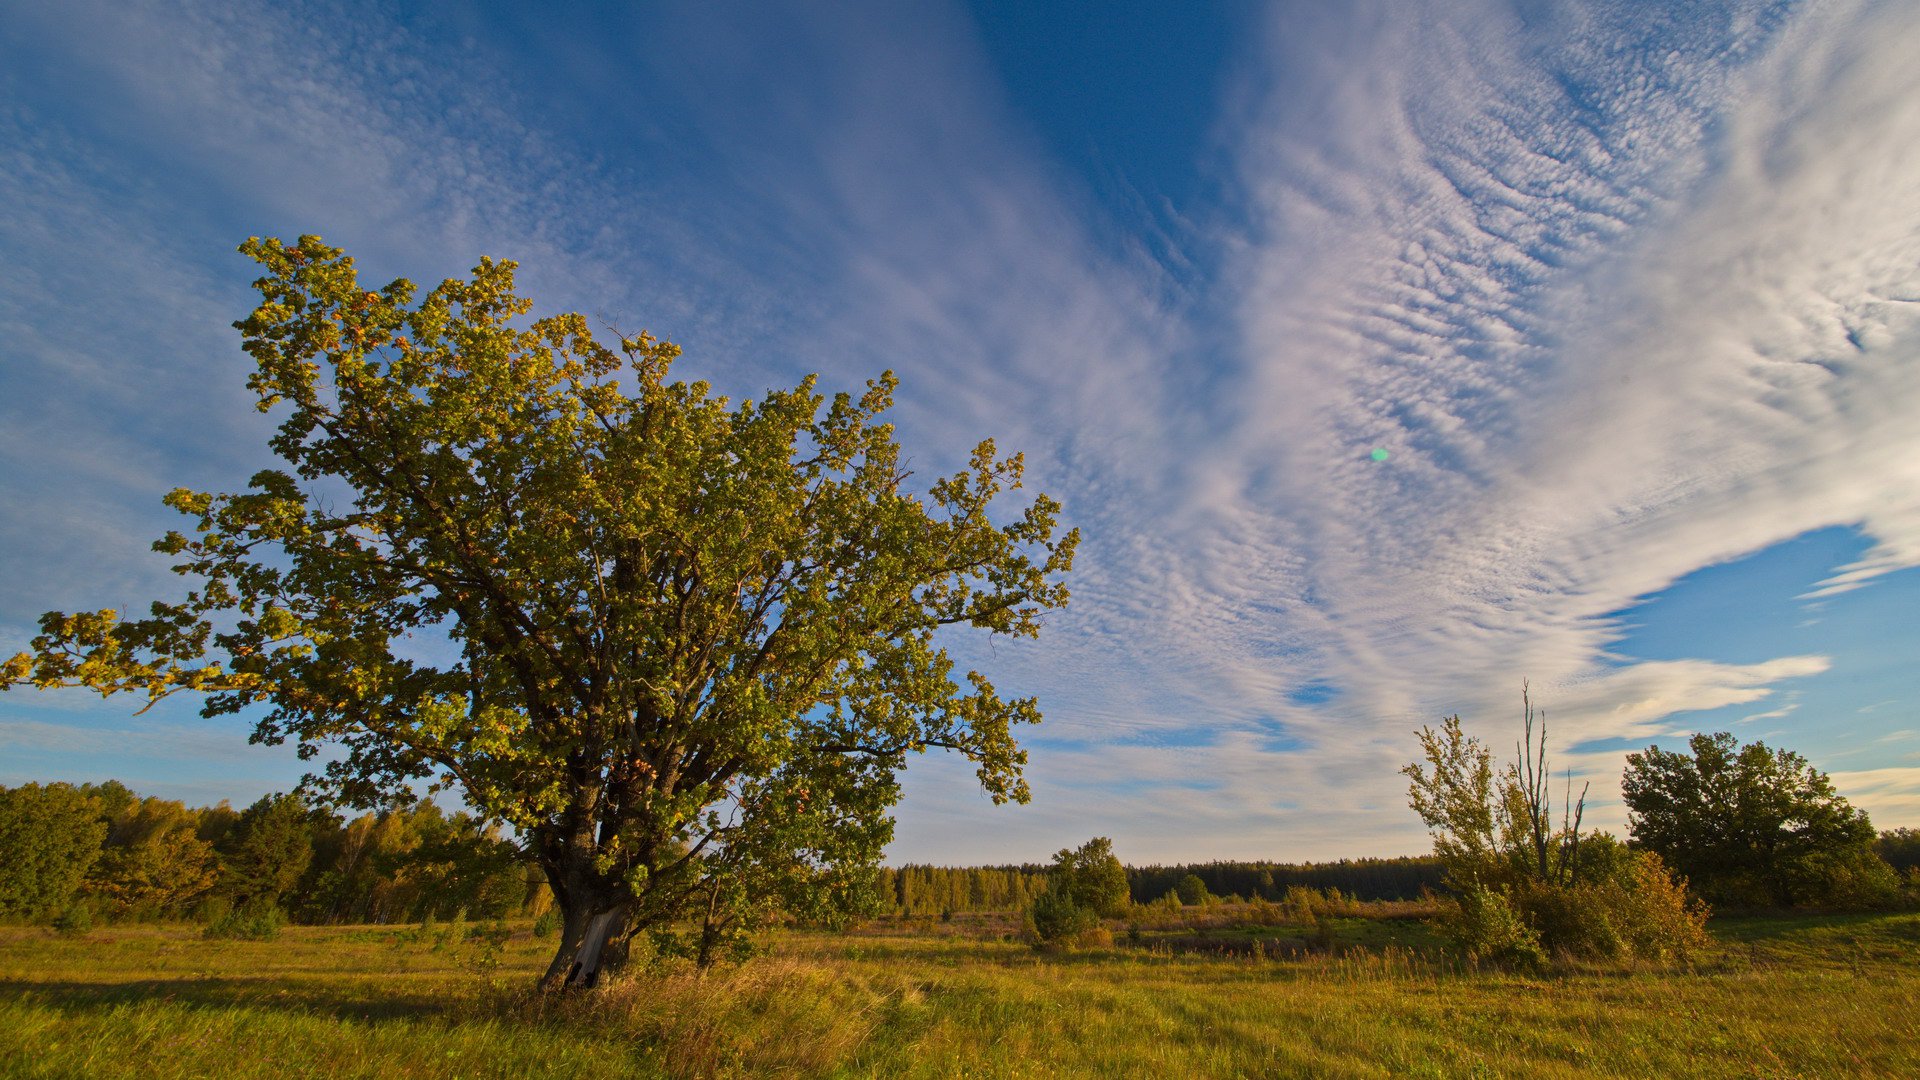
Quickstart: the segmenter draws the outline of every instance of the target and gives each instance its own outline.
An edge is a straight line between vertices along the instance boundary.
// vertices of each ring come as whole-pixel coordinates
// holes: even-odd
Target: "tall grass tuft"
[[[824,964],[791,958],[775,958],[701,973],[689,965],[664,963],[624,976],[592,993],[558,993],[515,989],[477,1000],[476,1017],[510,1016],[516,1020],[565,1029],[588,1039],[609,1032],[642,1045],[670,1077],[817,1075],[855,1058],[881,1023],[919,995],[916,989],[853,978]]]

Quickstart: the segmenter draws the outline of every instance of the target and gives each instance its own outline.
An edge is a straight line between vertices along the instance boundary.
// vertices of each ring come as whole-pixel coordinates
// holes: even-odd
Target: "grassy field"
[[[1062,955],[1042,955],[1002,938],[1005,926],[988,921],[880,923],[850,934],[784,934],[761,960],[705,977],[658,969],[597,993],[554,1001],[526,992],[552,947],[522,929],[498,952],[447,933],[385,928],[290,928],[270,942],[206,941],[192,928],[108,928],[76,940],[26,928],[0,929],[0,1074],[49,1077],[899,1076],[949,1077],[1590,1076],[1854,1077],[1920,1076],[1920,915],[1720,921],[1716,953],[1689,971],[1576,970],[1543,977],[1463,970],[1438,956],[1418,921],[1341,920],[1336,951],[1278,958],[1171,951],[1234,937],[1229,929]]]

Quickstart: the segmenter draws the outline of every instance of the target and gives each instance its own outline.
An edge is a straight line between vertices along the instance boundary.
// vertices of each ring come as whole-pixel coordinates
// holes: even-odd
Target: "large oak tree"
[[[956,678],[940,627],[1035,637],[1044,611],[1063,606],[1077,531],[1057,535],[1058,504],[1042,495],[996,523],[989,504],[1022,479],[1022,459],[981,442],[967,469],[912,494],[891,426],[878,420],[896,387],[891,373],[827,400],[814,379],[737,404],[669,374],[678,347],[644,334],[605,347],[576,313],[525,322],[531,304],[513,292],[513,263],[489,261],[420,297],[405,279],[370,292],[341,251],[305,236],[295,244],[253,239],[240,249],[265,267],[257,310],[236,325],[257,368],[247,380],[261,410],[285,414],[271,445],[288,467],[256,474],[243,494],[173,491],[165,500],[195,524],[156,543],[194,587],[136,620],[108,611],[46,615],[32,651],[7,662],[5,682],[143,693],[205,692],[207,715],[263,709],[254,739],[333,755],[310,785],[353,806],[404,798],[424,781],[456,787],[472,805],[510,824],[545,872],[565,918],[547,984],[592,985],[632,934],[692,918],[703,962],[736,930],[775,910],[813,917],[843,909],[861,893],[887,840],[905,754],[941,747],[967,756],[994,802],[1028,797],[1013,726],[1041,719],[1034,698],[1005,698],[977,671]]]

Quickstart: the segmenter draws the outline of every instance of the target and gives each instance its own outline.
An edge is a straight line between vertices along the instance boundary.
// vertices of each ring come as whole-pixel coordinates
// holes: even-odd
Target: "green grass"
[[[1581,969],[1542,978],[1462,969],[1439,953],[1418,921],[1337,919],[1345,952],[1276,960],[1171,952],[1147,933],[1141,946],[1045,956],[1000,938],[1006,927],[987,920],[878,925],[853,934],[786,934],[762,960],[700,979],[683,971],[642,973],[606,991],[554,999],[526,992],[552,946],[521,929],[497,959],[437,935],[372,928],[291,928],[271,942],[205,941],[195,928],[110,928],[76,940],[33,929],[0,929],[0,1075],[70,1077],[386,1076],[407,1077],[580,1076],[1638,1076],[1838,1077],[1920,1075],[1920,915],[1728,920],[1713,927],[1721,946],[1692,971]]]

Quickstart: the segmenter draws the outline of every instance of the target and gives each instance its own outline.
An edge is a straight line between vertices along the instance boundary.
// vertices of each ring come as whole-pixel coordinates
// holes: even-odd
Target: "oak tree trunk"
[[[604,896],[599,903],[579,902],[563,904],[561,941],[541,984],[548,989],[592,988],[616,967],[625,950],[626,904]]]

